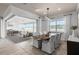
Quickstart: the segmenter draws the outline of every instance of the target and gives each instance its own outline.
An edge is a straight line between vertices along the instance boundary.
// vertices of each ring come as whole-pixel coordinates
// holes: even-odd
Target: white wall
[[[41,31],[41,19],[37,19],[39,20],[36,20],[36,32],[40,33]]]
[[[41,28],[42,34],[44,32],[48,32],[49,30],[48,26],[49,28],[48,20],[43,20],[41,21],[42,25],[41,23]]]

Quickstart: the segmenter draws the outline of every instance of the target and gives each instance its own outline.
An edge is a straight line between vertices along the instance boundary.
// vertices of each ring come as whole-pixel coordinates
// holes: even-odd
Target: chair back
[[[57,33],[57,39],[60,40],[61,40],[61,33]]]
[[[60,33],[57,33],[57,34],[56,38],[59,39],[60,37]]]
[[[49,43],[52,45],[56,39],[56,35],[52,35],[49,40]]]

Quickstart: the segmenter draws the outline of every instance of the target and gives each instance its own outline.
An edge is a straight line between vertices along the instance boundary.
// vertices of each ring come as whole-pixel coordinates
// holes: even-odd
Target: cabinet
[[[79,42],[69,41],[67,41],[67,54],[70,55],[79,55]]]

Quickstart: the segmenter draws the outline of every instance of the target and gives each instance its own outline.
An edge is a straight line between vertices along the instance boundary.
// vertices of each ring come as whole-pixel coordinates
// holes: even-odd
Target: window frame
[[[49,20],[49,31],[53,31],[51,29],[51,25],[50,24],[51,22],[55,22],[56,26],[55,24],[55,30],[53,32],[55,31],[56,32],[64,32],[64,27],[63,27],[63,31],[61,31],[61,28],[60,31],[59,30],[57,27],[58,26],[57,23],[58,21],[62,21],[63,18],[64,23],[63,26],[65,25],[65,22],[64,17],[62,17],[60,18],[56,18]]]

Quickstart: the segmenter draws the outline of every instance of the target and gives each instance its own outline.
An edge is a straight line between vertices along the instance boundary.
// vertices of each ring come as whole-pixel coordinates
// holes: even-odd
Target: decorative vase
[[[73,29],[72,36],[75,36],[75,31],[78,27],[75,25],[71,27],[72,31]]]

